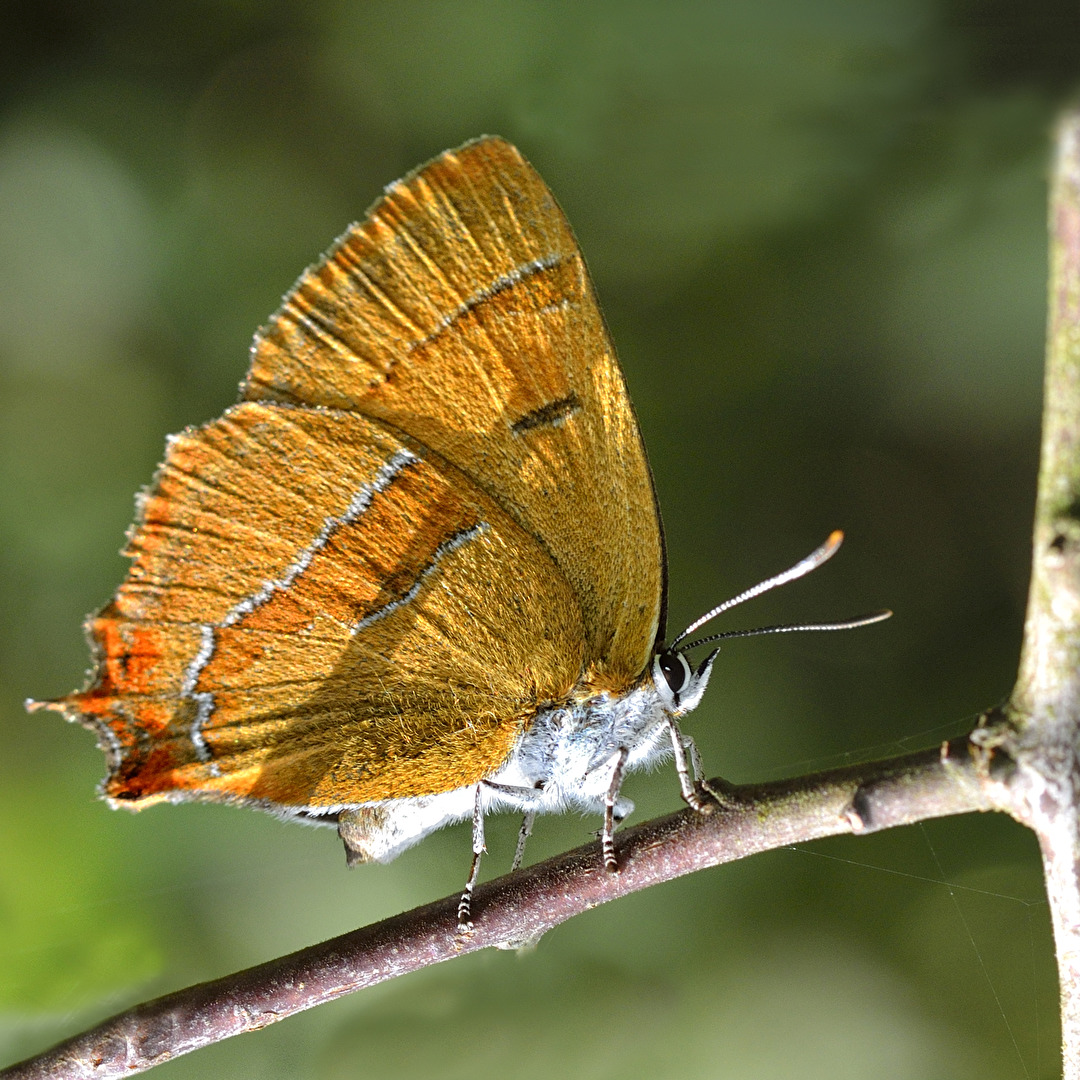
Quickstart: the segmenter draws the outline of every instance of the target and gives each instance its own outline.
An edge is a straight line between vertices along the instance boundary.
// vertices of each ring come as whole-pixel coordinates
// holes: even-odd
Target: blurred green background
[[[670,545],[671,617],[676,629],[716,602],[794,561],[839,525],[849,542],[828,569],[731,617],[728,627],[896,608],[893,622],[853,634],[730,642],[691,725],[711,773],[755,781],[935,744],[1009,692],[1021,633],[1037,455],[1045,295],[1045,189],[1051,121],[1080,80],[1080,8],[1046,0],[733,0],[729,2],[441,2],[44,0],[0,8],[0,1061],[12,1061],[135,1001],[237,969],[459,889],[468,865],[467,828],[441,832],[390,866],[346,871],[336,836],[233,809],[192,805],[114,814],[93,796],[104,765],[89,732],[21,709],[25,696],[53,697],[78,685],[87,662],[79,622],[107,599],[126,568],[116,551],[169,432],[212,418],[234,399],[251,335],[304,267],[396,177],[445,148],[487,131],[515,140],[550,184],[576,227],[619,350],[654,467]],[[164,1078],[573,1077],[1038,1078],[1058,1075],[1055,975],[1035,842],[1007,819],[972,817],[771,853],[601,908],[552,933],[529,955],[486,953],[422,973],[160,1067]],[[540,821],[529,854],[533,860],[588,840],[598,822],[570,816]],[[638,821],[680,806],[672,769],[628,781]],[[508,867],[517,821],[492,820],[487,876]]]

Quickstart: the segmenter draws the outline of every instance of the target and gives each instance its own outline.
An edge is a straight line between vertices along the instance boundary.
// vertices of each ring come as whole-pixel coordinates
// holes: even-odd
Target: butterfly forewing
[[[304,275],[255,343],[245,397],[354,410],[385,420],[438,452],[473,478],[550,553],[580,601],[586,638],[586,685],[622,692],[642,675],[660,628],[664,570],[661,532],[648,466],[633,411],[580,253],[564,216],[543,181],[513,147],[499,139],[484,139],[447,154],[391,187],[365,220],[342,237],[326,259]]]

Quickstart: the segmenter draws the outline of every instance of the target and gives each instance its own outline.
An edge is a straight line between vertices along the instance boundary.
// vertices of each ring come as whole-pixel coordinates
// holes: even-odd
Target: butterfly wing
[[[247,399],[327,406],[375,416],[410,434],[464,471],[545,548],[570,584],[581,605],[586,641],[586,686],[620,693],[639,678],[662,631],[665,573],[662,533],[648,465],[630,400],[582,258],[568,223],[545,184],[515,148],[499,138],[486,138],[449,152],[389,188],[364,221],[347,231],[324,260],[302,276],[273,319],[256,338],[243,395]]]
[[[185,798],[219,799],[280,808],[323,808],[447,791],[476,782],[502,765],[528,718],[544,703],[564,699],[579,676],[584,657],[580,608],[568,584],[541,546],[466,476],[437,455],[372,419],[344,412],[250,403],[231,408],[221,419],[173,438],[129,544],[134,564],[114,600],[89,623],[100,666],[91,688],[52,704],[97,728],[111,763],[104,794],[126,805]]]
[[[579,693],[626,690],[645,670],[663,619],[664,562],[659,517],[637,424],[577,245],[549,190],[512,146],[487,138],[444,155],[399,183],[299,281],[255,342],[241,403],[215,422],[171,439],[165,463],[142,503],[129,551],[135,562],[115,598],[88,626],[99,666],[87,690],[49,704],[95,727],[111,761],[105,794],[131,806],[166,798],[222,799],[280,808],[330,808],[454,790],[496,772],[539,707]]]

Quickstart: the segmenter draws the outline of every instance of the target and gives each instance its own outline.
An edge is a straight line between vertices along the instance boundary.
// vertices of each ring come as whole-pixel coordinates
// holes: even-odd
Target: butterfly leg
[[[458,905],[458,924],[459,933],[466,933],[472,928],[471,909],[472,896],[478,876],[481,857],[485,849],[484,834],[484,817],[481,793],[482,785],[478,784],[476,790],[472,823],[472,862],[469,876]]]
[[[730,808],[736,806],[738,802],[737,798],[731,793],[733,786],[719,777],[712,780],[706,780],[700,753],[693,738],[689,736],[684,736],[684,744],[690,757],[690,761],[695,787],[700,790],[704,790],[721,807]]]
[[[668,721],[677,772],[679,778],[682,796],[691,808],[706,813],[715,808],[714,804],[722,806],[730,806],[734,804],[734,800],[722,790],[718,789],[703,778],[703,770],[701,758],[693,738],[683,735],[674,718],[669,716]],[[704,799],[702,793],[710,797]]]
[[[524,814],[518,837],[516,849],[511,868],[511,872],[517,870],[522,864],[526,842],[531,834],[536,817],[536,811],[529,811]]]
[[[614,831],[616,820],[616,808],[623,779],[625,766],[628,756],[628,748],[621,747],[616,759],[610,784],[605,797],[604,810],[604,821],[602,837],[602,852],[605,869],[609,872],[617,871],[618,865],[614,850]]]
[[[532,787],[504,784],[489,780],[482,780],[481,784],[486,788],[505,797],[507,802],[517,808],[526,807],[540,803],[543,797],[543,784],[540,780]]]
[[[511,872],[517,870],[522,863],[526,841],[531,834],[538,811],[530,807],[539,805],[543,796],[543,781],[537,781],[533,787],[503,784],[483,779],[482,784],[490,790],[503,796],[507,802],[519,809],[525,808],[525,814],[519,834]]]
[[[692,780],[686,750],[688,740],[684,737],[674,718],[669,715],[668,723],[672,744],[676,769],[683,799],[693,808],[699,811],[704,809],[705,804],[697,789],[697,776],[700,770],[700,759],[695,748],[692,752],[694,775]]]

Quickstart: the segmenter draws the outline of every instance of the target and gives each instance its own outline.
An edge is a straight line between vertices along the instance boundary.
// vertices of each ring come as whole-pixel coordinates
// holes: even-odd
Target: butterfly
[[[86,623],[95,663],[84,689],[43,705],[95,730],[109,767],[101,792],[114,808],[199,800],[259,808],[284,818],[337,826],[350,864],[391,859],[449,821],[473,820],[473,864],[458,915],[467,925],[487,812],[510,807],[525,814],[515,865],[536,814],[576,807],[604,814],[602,858],[615,868],[614,827],[633,807],[619,792],[625,773],[673,754],[685,800],[701,810],[710,802],[695,751],[678,722],[702,700],[716,651],[692,668],[687,659],[686,637],[722,609],[819,566],[839,545],[839,533],[799,565],[709,613],[665,646],[666,564],[661,518],[639,427],[580,251],[564,215],[541,178],[511,144],[488,136],[447,152],[398,182],[301,277],[255,340],[239,402],[217,419],[169,438],[164,463],[141,496],[126,550],[132,566],[113,599]]]

